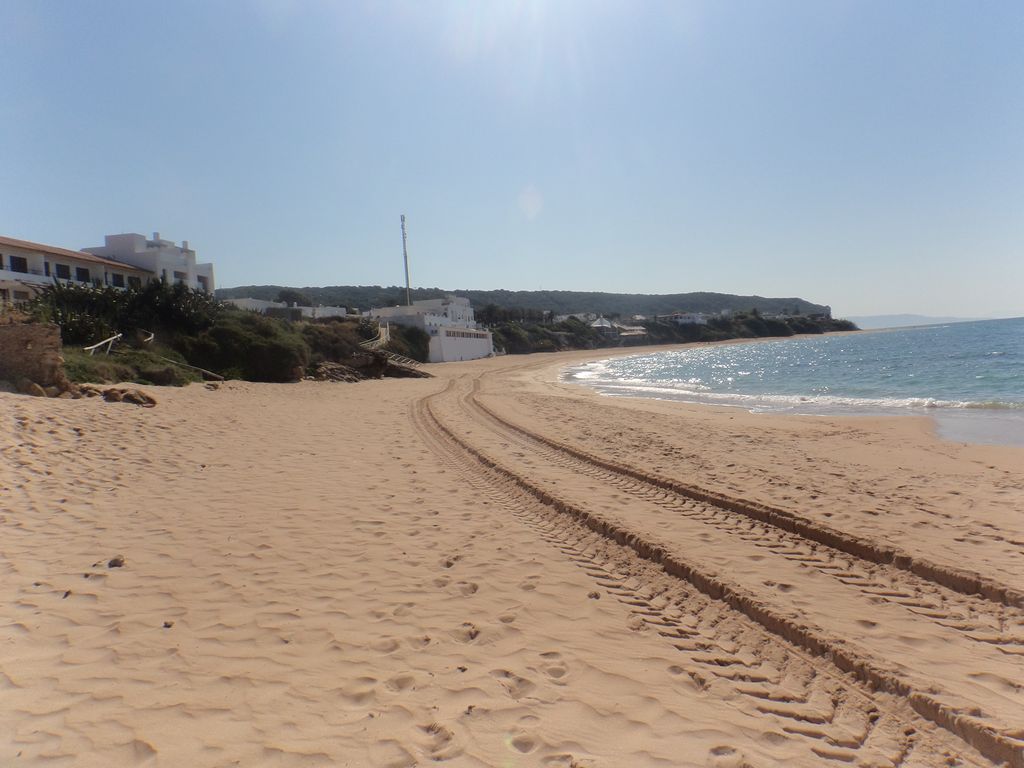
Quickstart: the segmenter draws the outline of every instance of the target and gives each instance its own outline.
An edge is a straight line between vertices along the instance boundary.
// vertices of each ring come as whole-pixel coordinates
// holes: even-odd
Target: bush
[[[168,358],[184,363],[179,355],[172,350],[158,347],[154,349],[115,348],[109,355],[98,352],[92,356],[82,350],[67,349],[63,351],[66,375],[72,381],[82,383],[115,383],[128,381],[165,386],[182,386],[201,379],[198,374],[160,358]]]
[[[427,362],[429,358],[430,335],[419,327],[398,325],[393,323],[390,327],[391,339],[386,348],[389,350],[421,362]]]
[[[359,352],[359,344],[363,339],[360,322],[341,318],[328,318],[301,325],[301,334],[310,351],[310,358],[312,365],[325,361],[338,362]]]
[[[220,311],[221,304],[211,295],[176,284],[172,286],[160,281],[151,282],[141,289],[126,289],[59,283],[55,281],[27,303],[28,311],[38,320],[60,325],[62,341],[66,344],[89,345],[119,333],[131,334],[140,329],[166,334],[195,334],[211,326]]]
[[[310,360],[310,349],[294,324],[239,310],[224,310],[212,326],[195,336],[177,336],[174,345],[191,363],[209,369],[226,377],[265,382],[288,382],[301,378]]]

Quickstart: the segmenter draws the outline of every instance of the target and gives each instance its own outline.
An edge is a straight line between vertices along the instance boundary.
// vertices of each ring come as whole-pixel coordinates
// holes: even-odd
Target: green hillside
[[[565,291],[523,291],[459,289],[448,291],[437,288],[417,288],[412,290],[412,300],[440,298],[449,292],[468,298],[477,309],[491,304],[510,309],[531,309],[563,314],[586,312],[621,316],[666,314],[678,311],[716,313],[723,310],[750,311],[757,309],[760,313],[813,314],[828,312],[828,307],[797,298],[772,298],[703,292],[656,295]],[[285,289],[299,291],[317,305],[357,307],[362,310],[405,303],[405,289],[397,286],[341,286],[290,288],[285,286],[265,285],[219,289],[216,293],[219,298],[253,298],[276,301],[279,292]]]

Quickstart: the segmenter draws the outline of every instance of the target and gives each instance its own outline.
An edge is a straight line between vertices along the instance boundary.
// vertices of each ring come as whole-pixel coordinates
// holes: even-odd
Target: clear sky
[[[216,269],[218,284],[400,284],[403,280],[399,214],[408,215],[413,284],[424,287],[588,290],[657,293],[703,290],[807,298],[847,315],[899,312],[968,316],[1024,316],[1024,1],[842,0],[455,2],[100,0],[4,0],[0,5],[0,234],[72,248],[100,245],[104,234],[131,231],[188,241]]]

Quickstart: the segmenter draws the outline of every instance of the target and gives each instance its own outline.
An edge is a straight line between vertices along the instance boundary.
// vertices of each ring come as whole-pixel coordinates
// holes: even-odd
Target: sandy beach
[[[583,351],[426,366],[435,379],[277,385],[229,382],[218,387],[146,388],[159,401],[155,409],[92,400],[50,400],[0,393],[0,593],[0,764],[47,766],[575,766],[1023,766],[1024,752],[1024,449],[943,442],[929,420],[752,415],[742,410],[600,396],[558,380],[563,367],[601,354]]]

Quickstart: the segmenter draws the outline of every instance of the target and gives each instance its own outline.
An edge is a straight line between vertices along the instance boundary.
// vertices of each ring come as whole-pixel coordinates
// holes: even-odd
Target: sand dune
[[[941,443],[919,422],[808,420],[599,398],[553,380],[566,355],[433,366],[438,379],[335,384],[193,386],[183,390],[155,389],[157,408],[0,395],[0,563],[4,611],[0,629],[0,763],[21,765],[684,766],[1021,764],[1024,633],[1015,594],[1021,584],[1020,452]],[[776,508],[957,572],[974,572],[1004,595],[980,595],[937,576],[866,559],[650,481],[665,480]]]

